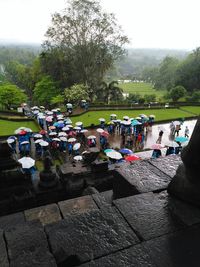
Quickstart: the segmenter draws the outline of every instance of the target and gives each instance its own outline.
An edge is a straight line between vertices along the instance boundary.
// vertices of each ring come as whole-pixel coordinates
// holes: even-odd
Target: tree
[[[42,78],[41,81],[37,82],[35,87],[34,90],[34,99],[38,104],[47,106],[49,105],[52,98],[56,96],[60,93],[60,90],[58,88],[57,83],[52,80],[50,76],[46,76]]]
[[[56,96],[51,99],[51,104],[56,104],[54,105],[58,104],[57,105],[63,104],[65,99],[64,100],[64,95],[59,94],[59,95]]]
[[[101,83],[98,92],[97,90],[97,95],[96,95],[98,100],[101,100],[108,104],[109,104],[110,101],[118,101],[123,99],[123,93],[122,95],[123,90],[119,87],[118,88],[118,83],[117,81],[113,81],[109,83],[103,82]]]
[[[24,102],[26,102],[27,98],[27,97],[24,92],[15,85],[10,84],[6,84],[1,86],[0,87],[0,103],[5,106],[8,111],[13,105],[15,106],[19,105]]]
[[[70,103],[77,104],[82,100],[84,99],[85,100],[89,99],[88,87],[82,84],[76,84],[71,87],[64,90],[64,93],[66,101]]]
[[[169,95],[171,99],[175,102],[182,97],[184,97],[186,94],[186,89],[182,86],[178,86],[174,87],[174,88],[170,90]]]
[[[148,103],[157,101],[156,100],[156,95],[154,94],[150,94],[148,95],[144,95],[145,101]]]
[[[95,90],[102,80],[107,70],[113,65],[114,61],[120,57],[125,52],[122,48],[128,41],[127,37],[122,32],[121,28],[119,27],[113,14],[104,13],[98,1],[92,0],[70,0],[68,6],[63,13],[55,13],[52,18],[52,25],[47,31],[46,35],[47,39],[43,44],[42,63],[45,65],[43,69],[51,68],[49,71],[55,75],[57,70],[55,69],[58,64],[62,67],[59,70],[58,77],[62,77],[65,86],[69,87],[75,83],[87,85],[93,90]],[[49,62],[56,62],[56,66]],[[56,59],[52,56],[52,55],[56,55]]]

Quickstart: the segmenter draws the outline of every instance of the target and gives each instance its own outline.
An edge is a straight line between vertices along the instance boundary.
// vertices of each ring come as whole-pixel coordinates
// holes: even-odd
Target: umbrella
[[[155,115],[149,115],[149,118],[154,118],[155,120]]]
[[[55,132],[51,132],[50,131],[49,136],[56,136],[58,134]]]
[[[66,126],[62,128],[62,131],[69,131],[69,127]]]
[[[84,100],[81,100],[81,102],[86,103],[88,101]]]
[[[56,141],[59,142],[62,141],[58,138],[53,138],[52,141]]]
[[[19,135],[26,135],[27,133],[27,131],[23,130],[19,132]]]
[[[131,125],[131,121],[127,121],[123,120],[125,121],[121,121],[121,124],[126,125],[124,126],[128,126]]]
[[[120,123],[122,121],[119,119],[117,119],[116,122]]]
[[[115,114],[111,114],[110,117],[117,117],[117,115]]]
[[[110,121],[106,124],[111,125],[109,124],[114,124],[114,122],[112,121]]]
[[[33,143],[37,144],[41,142],[42,141],[44,140],[42,139],[38,139]]]
[[[127,155],[132,154],[133,154],[133,151],[129,149],[125,148],[121,149],[120,148],[119,152],[126,155],[127,153]]]
[[[104,153],[113,152],[116,150],[112,149],[106,149],[105,148]]]
[[[56,121],[53,125],[53,126],[58,127],[59,123],[57,122]],[[64,126],[63,125],[63,127],[64,127]]]
[[[118,160],[122,158],[122,156],[119,152],[115,151],[110,151],[112,152],[107,152],[106,155],[110,158]]]
[[[30,108],[33,110],[34,110],[38,109],[39,111],[39,107],[38,106],[34,106]]]
[[[8,138],[7,141],[8,144],[14,143],[15,141],[16,140],[12,138]]]
[[[125,160],[130,162],[131,161],[141,160],[139,159],[141,158],[136,155],[130,155],[126,157],[125,156]]]
[[[60,140],[64,142],[67,142],[67,138],[62,136],[61,138],[60,136]]]
[[[79,161],[83,160],[83,157],[79,155],[78,155],[74,157],[74,160]]]
[[[101,133],[105,131],[101,128],[98,128],[96,131],[99,133]]]
[[[72,104],[70,103],[68,103],[66,104],[67,108],[72,108]]]
[[[34,138],[41,138],[44,137],[40,134],[36,134],[35,133]]]
[[[82,130],[80,129],[82,128],[77,126],[72,129],[79,131]]]
[[[84,129],[79,132],[84,133],[85,133],[89,131],[86,129]]]
[[[141,120],[141,117],[137,117],[134,119],[138,120]]]
[[[182,123],[179,121],[173,121],[174,126],[180,125]]]
[[[133,119],[135,120],[132,120],[131,125],[134,126],[141,125],[141,123],[137,120]]]
[[[69,128],[73,128],[73,126],[71,125],[66,126]]]
[[[18,161],[21,165],[22,163],[22,168],[27,169],[28,169],[34,166],[35,164],[35,160],[30,157],[24,157],[18,160]]]
[[[101,136],[103,136],[107,138],[109,135],[109,133],[105,131],[101,133]]]
[[[38,133],[43,135],[48,134],[46,133],[48,132],[43,129]]]
[[[8,136],[8,139],[12,139],[16,140],[18,139],[14,136],[10,136],[9,138]]]
[[[73,147],[73,150],[78,150],[80,148],[81,144],[80,143],[76,143]]]
[[[33,114],[36,115],[39,113],[39,110],[33,110]]]
[[[49,130],[53,130],[57,128],[54,126],[49,126]]]
[[[32,129],[28,128],[23,129],[27,132],[31,133],[32,131]]]
[[[171,147],[179,147],[179,143],[178,145],[177,143],[173,141],[168,141],[170,142],[166,143],[166,146]]]
[[[175,138],[175,141],[178,142],[182,143],[188,141],[189,139],[183,136],[179,136]]]
[[[75,142],[76,140],[76,138],[70,138],[69,137],[68,142]]]
[[[99,118],[100,123],[101,122],[105,122],[105,119],[103,118]]]
[[[21,131],[26,129],[26,127],[21,127],[17,129],[13,132],[16,134],[19,134]]]
[[[139,116],[142,118],[148,117],[144,114],[140,114]]]
[[[57,112],[59,110],[55,109],[50,110],[53,112]]]
[[[46,113],[48,116],[53,115],[53,112],[51,111],[47,111]]]
[[[96,139],[96,136],[92,135],[91,135],[86,138],[90,139]]]
[[[68,118],[69,119],[65,119],[65,124],[72,124],[72,121]]]
[[[129,120],[129,116],[124,116],[123,119],[125,120]]]
[[[57,127],[59,128],[63,128],[65,126],[64,123],[61,123],[59,121]]]
[[[47,122],[52,122],[53,118],[52,116],[47,116],[46,119]]]
[[[150,147],[153,149],[159,150],[165,146],[161,144],[154,144]]]
[[[39,143],[40,145],[45,147],[49,145],[49,143],[43,140]]]
[[[44,106],[40,106],[40,109],[45,109],[45,107]]]
[[[186,147],[188,145],[189,141],[186,141],[181,144],[182,147]]]
[[[62,119],[58,119],[58,123],[60,124],[64,124],[64,121]]]
[[[74,124],[77,126],[82,126],[83,124],[83,122],[79,122],[81,121],[77,122]]]
[[[22,145],[29,144],[29,141],[24,141],[20,143]]]
[[[65,137],[68,135],[64,132],[59,132],[58,135],[60,137],[62,136]]]

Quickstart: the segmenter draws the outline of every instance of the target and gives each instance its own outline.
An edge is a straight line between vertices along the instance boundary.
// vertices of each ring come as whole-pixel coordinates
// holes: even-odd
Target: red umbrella
[[[125,160],[130,162],[131,161],[141,160],[139,159],[141,158],[136,155],[128,155],[130,156],[126,156],[125,159]]]
[[[39,133],[43,135],[47,134],[47,130],[46,132],[43,128]]]
[[[19,135],[24,135],[28,133],[24,130],[23,129],[20,133],[19,131]]]
[[[110,134],[106,131],[105,131],[101,133],[101,136],[103,136],[107,138],[109,135]]]

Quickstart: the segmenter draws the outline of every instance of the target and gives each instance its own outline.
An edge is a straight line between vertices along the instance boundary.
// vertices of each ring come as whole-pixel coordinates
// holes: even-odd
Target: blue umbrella
[[[185,142],[189,140],[188,138],[181,136],[179,136],[175,138],[176,143],[177,142],[181,142],[179,143]]]
[[[133,151],[129,149],[125,148],[121,149],[118,151],[123,154],[130,155],[128,154],[133,154]]]
[[[53,126],[58,127],[59,123],[57,122],[56,121],[53,125]]]
[[[141,123],[137,120],[132,120],[131,125],[134,126],[141,125]]]
[[[104,152],[105,153],[116,151],[113,149],[105,149]]]
[[[65,126],[64,123],[58,123],[58,127],[57,125],[58,128],[63,128]]]

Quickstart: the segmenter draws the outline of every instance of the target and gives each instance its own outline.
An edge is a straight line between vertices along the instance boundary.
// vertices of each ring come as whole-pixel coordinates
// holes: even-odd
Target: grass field
[[[164,120],[168,120],[172,119],[189,117],[193,115],[192,114],[187,112],[188,111],[184,111],[177,109],[150,109],[152,110],[147,109],[145,110],[115,110],[95,111],[91,111],[82,115],[74,117],[71,118],[73,122],[74,123],[78,121],[82,121],[85,127],[90,126],[93,122],[94,126],[99,124],[99,118],[105,118],[108,123],[110,116],[112,113],[116,114],[118,119],[121,119],[126,115],[130,117],[136,117],[140,114],[144,114],[149,115],[154,114],[156,117],[156,121]]]
[[[125,93],[133,93],[131,94],[138,93],[142,95],[155,94],[156,94],[157,98],[157,100],[162,97],[165,93],[165,91],[163,90],[155,90],[152,85],[153,84],[147,83],[137,83],[132,82],[128,83],[120,84],[119,87],[122,88]]]
[[[37,127],[37,126],[34,122],[30,121],[18,122],[6,120],[0,120],[0,136],[7,135],[13,135],[15,130],[20,127],[24,127],[31,128],[33,132],[35,132],[39,131],[39,127]]]
[[[182,106],[181,109],[192,113],[195,114],[200,115],[200,106]]]

